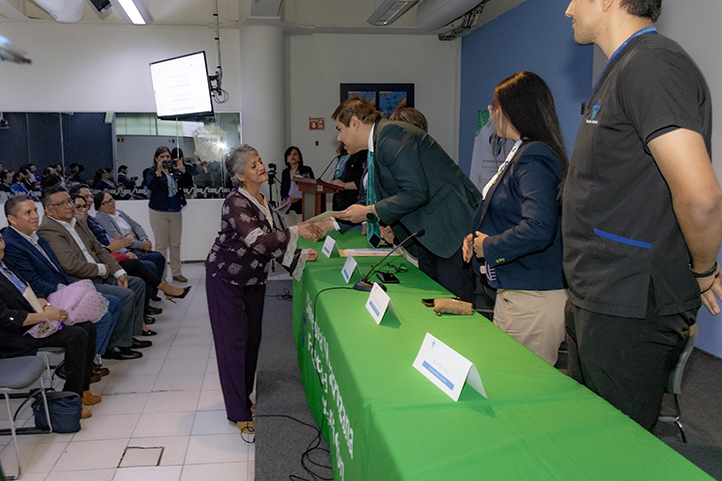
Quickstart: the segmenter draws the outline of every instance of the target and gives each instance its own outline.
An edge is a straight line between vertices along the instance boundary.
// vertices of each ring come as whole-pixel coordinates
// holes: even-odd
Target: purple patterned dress
[[[275,228],[266,202],[261,203],[242,188],[235,188],[228,195],[222,208],[221,230],[206,260],[206,283],[209,313],[213,332],[220,378],[228,419],[233,422],[251,421],[251,402],[249,398],[253,387],[261,336],[261,325],[269,263],[272,259],[277,261],[297,279],[301,276],[308,256],[306,252],[296,248],[298,237],[298,228],[294,226],[282,231]]]

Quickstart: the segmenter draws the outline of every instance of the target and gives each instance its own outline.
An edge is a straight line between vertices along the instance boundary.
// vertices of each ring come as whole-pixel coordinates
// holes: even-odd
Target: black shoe
[[[154,296],[156,297],[152,297],[151,296],[150,301],[157,302],[161,301],[161,298],[158,296]]]
[[[150,341],[144,340],[140,340],[133,338],[132,350],[133,349],[138,349],[150,347],[152,346],[152,342]]]
[[[163,309],[150,306],[148,306],[145,310],[145,315],[147,316],[160,315],[163,311]]]
[[[105,355],[101,355],[102,359],[111,360],[125,360],[141,358],[142,357],[142,353],[134,351],[130,348],[126,347],[116,347],[111,350],[106,351]]]
[[[154,336],[158,334],[157,332],[149,329],[145,330],[140,334],[143,336]]]
[[[184,288],[182,294],[176,296],[172,295],[166,294],[166,299],[170,301],[171,302],[175,303],[175,299],[184,299],[188,294],[192,287],[193,286],[189,286]]]
[[[144,322],[146,325],[150,325],[155,323],[156,321],[157,320],[153,317],[146,315],[144,318]]]

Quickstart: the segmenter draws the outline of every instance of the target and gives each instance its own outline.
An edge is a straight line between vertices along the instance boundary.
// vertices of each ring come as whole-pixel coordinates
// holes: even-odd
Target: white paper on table
[[[334,238],[330,236],[326,236],[322,250],[323,254],[329,259],[334,252],[340,256],[338,246]]]
[[[354,272],[354,271],[358,270],[359,274],[362,275],[361,271],[357,264],[357,263],[353,257],[349,255],[346,261],[342,270],[342,275],[346,283],[348,284]]]
[[[344,250],[347,255],[360,256],[384,256],[388,254],[393,249],[380,249],[364,248],[359,249],[346,249]],[[403,255],[398,250],[390,256]]]
[[[427,333],[415,360],[413,366],[435,385],[455,401],[457,401],[462,391],[464,384],[468,382],[477,391],[486,398],[487,396],[477,369],[473,363],[439,340],[429,333]]]
[[[387,310],[390,310],[398,318],[390,298],[386,292],[382,289],[378,283],[374,282],[366,304],[367,309],[377,324],[380,324]]]

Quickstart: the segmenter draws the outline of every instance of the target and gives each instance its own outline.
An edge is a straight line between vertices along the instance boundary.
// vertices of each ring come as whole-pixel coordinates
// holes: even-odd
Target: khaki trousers
[[[557,360],[559,346],[565,338],[565,318],[564,311],[568,296],[566,289],[546,291],[508,290],[498,289],[494,309],[494,323],[511,336],[553,366]]]
[[[154,234],[155,242],[155,250],[164,255],[170,262],[172,276],[174,277],[182,275],[181,268],[181,245],[182,223],[182,212],[160,212],[149,208],[149,220]],[[167,267],[162,276],[166,278]],[[167,252],[169,249],[170,255]]]

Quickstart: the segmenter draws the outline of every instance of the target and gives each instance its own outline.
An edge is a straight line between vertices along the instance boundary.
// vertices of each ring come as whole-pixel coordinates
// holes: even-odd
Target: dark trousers
[[[111,350],[116,347],[130,347],[133,342],[133,335],[141,335],[143,326],[144,319],[145,283],[139,278],[128,275],[128,282],[129,288],[123,288],[117,285],[117,280],[111,277],[107,279],[96,278],[94,282],[97,291],[106,294],[112,295],[120,299],[121,303],[121,310],[116,324],[111,335],[108,346]]]
[[[82,397],[84,391],[89,389],[94,363],[96,340],[96,328],[92,322],[83,322],[71,326],[67,326],[47,337],[33,340],[36,347],[63,347],[65,351],[65,357],[64,361],[66,378],[64,390],[74,392]]]
[[[154,251],[149,252],[136,252],[138,259],[142,261],[159,279],[163,279],[166,263],[165,257],[160,252]],[[146,295],[147,300],[157,297],[158,289],[155,287],[148,286],[148,289]],[[151,262],[153,266],[150,265]]]
[[[463,260],[463,255],[461,247],[452,257],[447,259],[439,257],[428,250],[419,243],[415,243],[419,269],[437,282],[446,289],[463,300],[469,302],[473,302],[473,294],[475,285],[475,281],[470,264],[465,264]]]
[[[144,311],[149,306],[150,298],[156,296],[157,288],[162,281],[162,275],[160,276],[156,275],[157,266],[152,262],[139,259],[127,259],[121,262],[120,263],[121,267],[126,271],[128,275],[140,278],[145,282],[146,290],[144,305]]]
[[[669,374],[674,368],[683,347],[689,327],[695,323],[697,309],[669,316],[651,316],[645,319],[617,317],[581,309],[568,301],[565,310],[568,347],[569,351],[568,374],[573,378],[593,391],[648,430],[654,426],[659,413]]]
[[[222,280],[206,274],[206,284],[209,314],[213,333],[220,379],[228,419],[233,423],[252,420],[250,394],[252,394],[261,338],[263,309],[265,298],[266,285],[248,286],[233,286]]]

